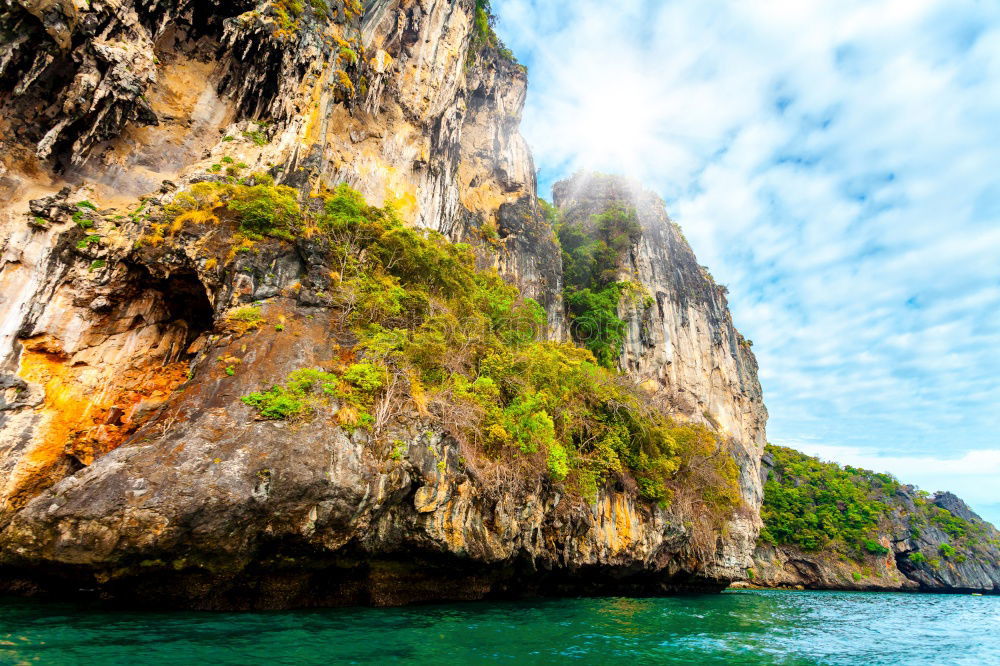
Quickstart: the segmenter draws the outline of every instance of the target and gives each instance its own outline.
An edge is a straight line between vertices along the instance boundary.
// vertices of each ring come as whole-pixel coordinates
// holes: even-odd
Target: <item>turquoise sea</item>
[[[81,605],[0,598],[0,664],[30,663],[99,666],[107,664],[384,664],[610,664],[981,664],[1000,663],[1000,597],[842,592],[738,591],[718,595],[651,599],[611,598],[453,604],[387,609],[360,608],[253,613],[144,612],[110,610]]]

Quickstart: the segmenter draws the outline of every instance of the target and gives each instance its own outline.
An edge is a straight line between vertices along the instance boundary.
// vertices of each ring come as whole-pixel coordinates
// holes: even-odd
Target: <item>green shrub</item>
[[[387,266],[389,273],[399,278],[405,284],[425,286],[446,296],[472,292],[474,256],[469,245],[448,243],[440,234],[397,227],[388,230],[379,238],[377,251]]]
[[[544,199],[539,197],[537,201],[542,218],[552,227],[553,231],[557,230],[561,224],[562,214],[558,208]]]
[[[281,388],[276,386],[264,392],[255,392],[241,398],[244,403],[257,409],[259,414],[266,419],[287,419],[300,415],[306,411],[306,404],[302,399],[290,394]]]
[[[189,223],[204,224],[210,222],[214,223],[227,214],[238,221],[240,230],[247,238],[258,240],[265,235],[291,240],[299,235],[302,229],[303,215],[298,199],[298,192],[294,188],[274,185],[273,177],[257,172],[247,184],[204,182],[195,183],[190,188],[175,195],[173,202],[164,208],[165,213],[174,216],[174,226],[178,229]]]
[[[319,402],[332,395],[339,395],[340,376],[311,368],[304,368],[290,373],[284,384],[274,386],[267,391],[251,393],[241,399],[244,403],[257,409],[261,417],[268,419],[288,419],[304,415],[313,411]]]
[[[917,565],[928,562],[928,558],[920,552],[913,552],[908,555],[908,560],[912,563]]]
[[[379,221],[371,219],[379,217],[375,211],[371,210],[360,193],[345,184],[341,184],[336,187],[331,195],[324,200],[324,213],[319,222],[320,226],[328,231],[342,232],[361,227],[372,227]],[[368,240],[373,240],[370,236]]]
[[[340,56],[347,61],[352,64],[356,64],[359,58],[357,52],[350,48],[346,47],[342,47],[340,50]]]
[[[950,558],[956,556],[956,549],[947,543],[942,543],[939,548],[939,552],[946,558]]]
[[[498,40],[492,27],[492,14],[489,0],[476,0],[473,17],[473,30],[466,65],[474,64],[477,54],[484,48],[497,45]]]
[[[555,442],[555,423],[545,408],[544,396],[537,393],[523,392],[515,397],[503,411],[503,416],[499,423],[508,434],[509,441],[517,445],[522,452],[533,453],[542,448],[551,448]]]
[[[983,529],[979,526],[974,525],[962,518],[954,515],[948,510],[929,503],[925,507],[925,511],[931,523],[935,524],[955,540],[965,539],[972,536],[978,536],[983,533]]]
[[[344,373],[343,378],[365,393],[372,394],[384,386],[386,382],[386,371],[384,367],[368,362],[361,362],[350,365]]]
[[[603,289],[616,280],[625,254],[642,236],[636,210],[615,204],[605,211],[583,222],[574,223],[562,222],[557,230],[563,256],[565,284],[575,288]]]
[[[390,455],[390,459],[398,461],[403,459],[408,449],[406,442],[396,439],[393,443],[392,449]]]
[[[243,402],[256,408],[260,416],[269,419],[288,419],[312,414],[321,406],[336,400],[340,406],[336,416],[340,426],[370,428],[374,422],[370,410],[381,389],[386,384],[386,368],[371,362],[361,362],[348,365],[342,373],[324,371],[313,368],[303,368],[290,373],[283,385],[277,385],[264,392],[253,393],[242,398]]]
[[[94,221],[86,217],[85,208],[81,208],[72,214],[72,219],[81,229],[88,229],[94,227]]]
[[[472,33],[466,59],[466,66],[470,67],[475,64],[479,54],[486,48],[496,49],[496,53],[503,59],[512,63],[516,62],[513,53],[503,45],[493,29],[494,18],[489,0],[477,0],[474,7]]]
[[[248,305],[239,307],[227,314],[227,319],[234,321],[252,324],[257,324],[263,322],[264,318],[259,306]]]
[[[553,440],[548,443],[547,459],[547,463],[549,474],[554,481],[563,481],[567,476],[570,470],[568,456],[566,449],[559,443]]]
[[[244,137],[251,141],[254,144],[258,146],[263,146],[268,145],[269,141],[265,133],[260,130],[247,130],[242,133]]]
[[[239,217],[242,231],[252,235],[270,235],[290,239],[299,228],[302,219],[297,190],[289,187],[259,184],[252,186],[237,186],[234,190],[232,198],[226,203],[227,207]]]
[[[871,539],[866,539],[864,542],[864,548],[869,553],[880,555],[884,555],[890,553],[890,549]]]
[[[855,582],[859,582],[863,579],[862,574],[856,571],[852,573],[852,577]]]

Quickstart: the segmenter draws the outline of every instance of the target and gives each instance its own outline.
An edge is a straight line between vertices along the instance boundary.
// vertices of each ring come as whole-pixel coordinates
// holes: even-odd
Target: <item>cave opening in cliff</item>
[[[172,275],[163,281],[161,291],[164,297],[164,302],[170,312],[171,319],[175,321],[184,321],[188,326],[188,344],[200,334],[212,328],[214,311],[208,299],[204,286],[193,272],[186,272]]]
[[[159,295],[168,314],[168,321],[174,325],[183,322],[187,330],[185,348],[203,333],[212,329],[213,325],[214,310],[207,294],[205,287],[193,271],[179,271],[164,277],[155,277],[146,272],[143,280],[145,288],[155,290]]]

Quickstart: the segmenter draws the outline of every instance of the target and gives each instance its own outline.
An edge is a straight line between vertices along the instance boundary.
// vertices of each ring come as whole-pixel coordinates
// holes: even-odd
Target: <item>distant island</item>
[[[889,475],[818,460],[788,448],[769,445],[763,458],[767,476],[762,514],[764,524],[748,577],[751,584],[773,587],[804,587],[814,589],[903,590],[958,592],[990,592],[1000,588],[1000,533],[951,493],[943,492],[932,495],[903,484]]]

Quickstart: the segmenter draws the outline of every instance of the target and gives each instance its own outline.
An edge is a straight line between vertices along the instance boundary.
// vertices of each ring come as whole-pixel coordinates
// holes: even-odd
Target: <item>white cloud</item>
[[[622,0],[613,6],[597,0],[507,0],[495,3],[502,37],[530,67],[530,89],[523,127],[545,180],[586,167],[638,176],[664,196],[700,258],[729,289],[735,322],[756,344],[774,441],[820,441],[917,463],[891,471],[936,490],[964,478],[962,491],[980,503],[1000,505],[1000,471],[962,477],[934,464],[1000,448],[1000,146],[1000,5],[969,0],[813,0],[725,3],[715,0]]]

